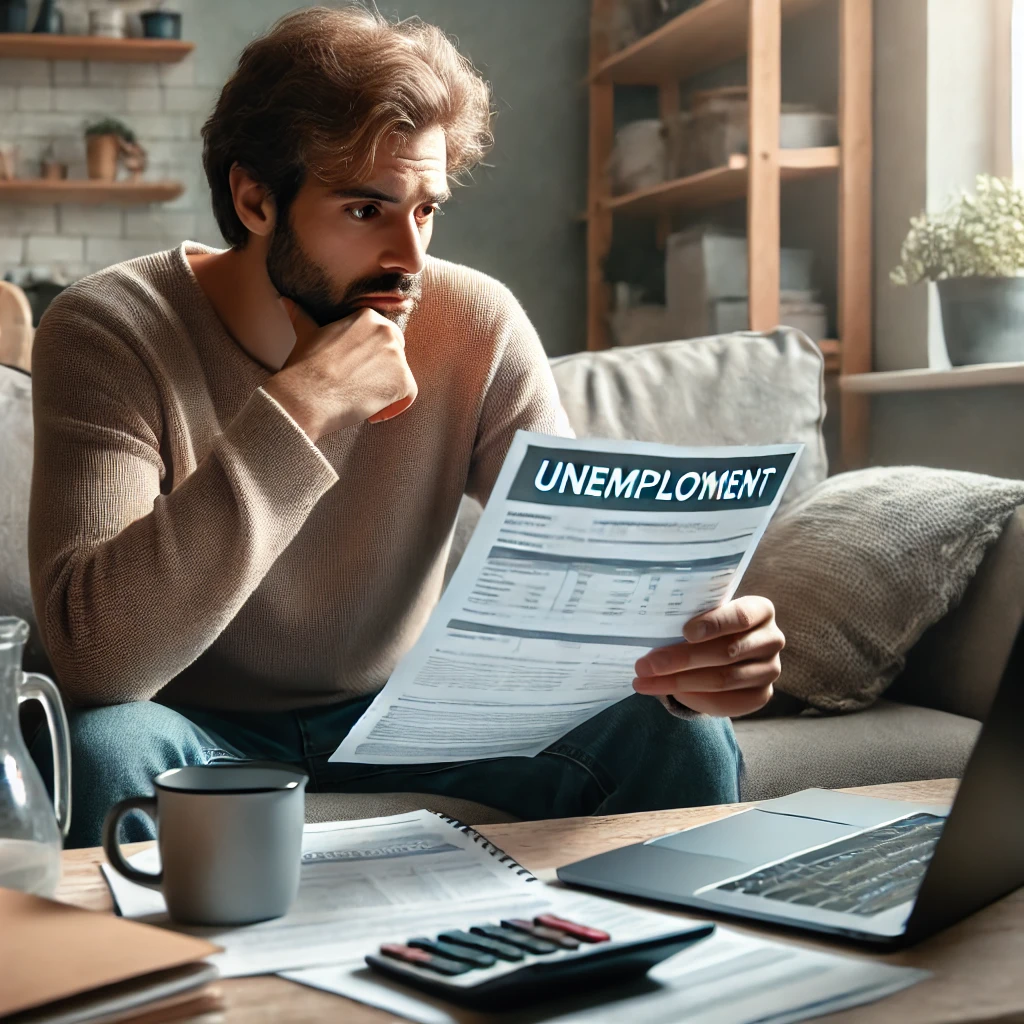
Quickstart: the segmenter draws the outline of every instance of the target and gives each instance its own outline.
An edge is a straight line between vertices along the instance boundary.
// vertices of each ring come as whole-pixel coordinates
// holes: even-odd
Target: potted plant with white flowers
[[[904,286],[933,280],[938,286],[946,346],[952,365],[1024,360],[1024,190],[1007,179],[979,174],[974,195],[963,193],[936,213],[913,217],[910,229],[901,249],[900,263],[889,276],[894,284]]]

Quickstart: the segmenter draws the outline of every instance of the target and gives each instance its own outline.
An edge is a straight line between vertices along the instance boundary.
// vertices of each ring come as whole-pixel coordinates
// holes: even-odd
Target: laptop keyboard
[[[945,818],[921,813],[787,859],[716,887],[720,891],[738,892],[787,903],[867,916],[887,910],[914,899],[945,823]]]

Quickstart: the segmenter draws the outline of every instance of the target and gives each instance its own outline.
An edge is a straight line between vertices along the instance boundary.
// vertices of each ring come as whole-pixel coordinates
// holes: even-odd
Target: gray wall
[[[550,355],[561,354],[585,348],[585,228],[574,215],[585,208],[587,129],[586,91],[581,85],[586,71],[589,42],[589,0],[516,0],[509,2],[470,0],[379,0],[380,11],[389,16],[419,16],[457,37],[461,49],[491,82],[498,115],[495,126],[496,146],[474,184],[458,191],[437,228],[431,251],[438,256],[468,264],[501,280],[518,296],[534,323]],[[195,75],[197,88],[217,89],[223,82],[245,42],[298,5],[291,0],[188,0],[182,6],[188,38],[196,40]],[[218,240],[211,220],[201,226],[211,241]]]

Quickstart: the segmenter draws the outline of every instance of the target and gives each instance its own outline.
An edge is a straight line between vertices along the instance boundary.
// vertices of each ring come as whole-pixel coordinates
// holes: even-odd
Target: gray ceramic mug
[[[171,918],[182,923],[210,925],[239,925],[284,916],[297,896],[300,877],[306,774],[284,765],[242,765],[187,766],[163,772],[154,779],[155,796],[125,799],[110,809],[103,827],[103,847],[111,866],[130,881],[162,891]],[[161,872],[155,874],[138,870],[125,861],[117,839],[122,816],[133,809],[143,811],[157,822]]]

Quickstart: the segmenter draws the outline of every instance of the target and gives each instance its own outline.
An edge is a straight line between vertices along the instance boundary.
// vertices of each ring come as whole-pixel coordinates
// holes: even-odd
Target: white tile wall
[[[127,259],[172,247],[187,237],[222,246],[209,207],[208,191],[202,171],[200,129],[216,99],[217,90],[197,87],[193,56],[179,63],[166,65],[0,59],[0,142],[17,144],[20,150],[19,174],[32,177],[38,173],[38,160],[52,143],[58,159],[69,164],[71,177],[86,177],[84,134],[85,125],[108,115],[119,117],[134,129],[149,153],[148,179],[175,179],[186,187],[183,195],[170,203],[147,206],[26,205],[0,202],[0,274],[15,266],[47,266],[71,279]]]
[[[51,76],[49,62],[37,60],[3,59],[0,63],[0,84],[13,85],[51,85]]]
[[[82,262],[85,243],[81,237],[56,235],[54,236],[31,236],[26,239],[25,256],[27,262],[33,265],[51,263],[63,264]]]
[[[86,63],[82,61],[54,61],[52,67],[52,77],[54,86],[80,86],[86,84]]]
[[[0,237],[0,261],[9,264],[19,264],[22,260],[24,244],[23,239],[19,237]]]
[[[60,234],[120,238],[124,236],[124,212],[121,208],[110,206],[81,206],[62,204],[58,209],[58,224]]]
[[[49,85],[45,86],[21,86],[17,88],[16,101],[16,110],[21,111],[36,112],[52,110],[54,105],[54,90]]]
[[[103,267],[118,262],[150,254],[169,247],[158,238],[142,239],[105,238],[89,236],[85,240],[85,260],[91,265]]]
[[[57,207],[48,205],[7,204],[0,202],[0,237],[27,237],[33,235],[52,235],[57,233]]]

